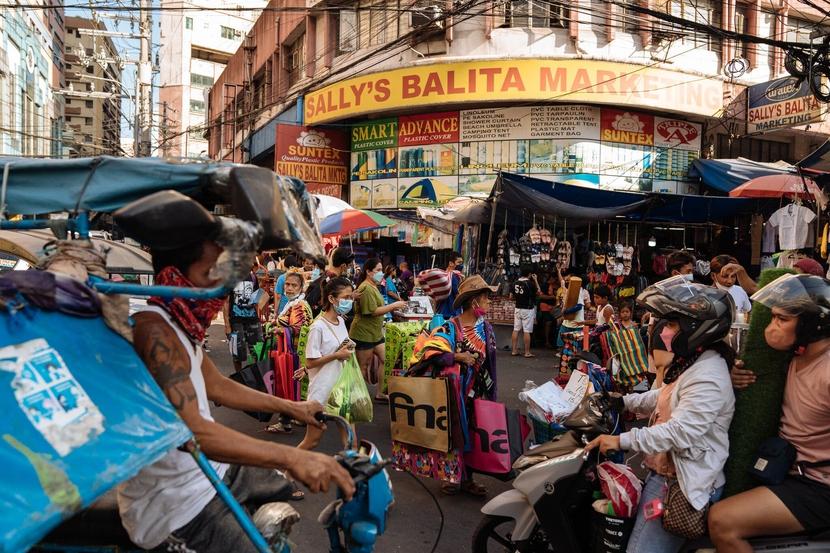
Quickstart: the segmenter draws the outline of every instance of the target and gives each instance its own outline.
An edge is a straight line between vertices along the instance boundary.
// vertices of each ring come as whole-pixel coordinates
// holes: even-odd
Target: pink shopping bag
[[[528,424],[516,409],[507,410],[502,403],[477,398],[474,402],[474,423],[471,427],[472,450],[464,454],[464,463],[471,470],[503,479],[513,478],[512,464],[524,451],[524,442],[529,432]]]

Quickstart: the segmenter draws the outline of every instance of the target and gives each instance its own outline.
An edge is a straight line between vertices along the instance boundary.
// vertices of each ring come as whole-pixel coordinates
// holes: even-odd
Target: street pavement
[[[396,502],[389,516],[387,532],[379,538],[376,549],[377,553],[429,553],[439,531],[441,517],[432,498],[410,475],[390,469]],[[475,498],[465,494],[447,496],[441,493],[439,481],[420,479],[437,499],[444,514],[444,526],[440,541],[435,551],[443,553],[461,553],[470,551],[472,535],[481,518],[480,507],[489,499],[509,488],[509,484],[477,474],[476,479],[488,488],[487,499]],[[510,328],[496,327],[499,347],[498,374],[499,399],[509,407],[521,408],[517,395],[528,379],[540,384],[558,372],[551,350],[536,350],[537,358],[514,357],[502,348],[510,342]],[[291,539],[296,545],[296,551],[322,553],[328,550],[328,541],[324,530],[317,521],[318,514],[335,496],[332,490],[327,494],[307,494],[304,500],[293,504],[303,518],[292,530]],[[295,428],[292,435],[273,435],[264,431],[264,425],[242,413],[219,407],[212,410],[217,421],[257,438],[294,446],[300,442],[304,434],[304,428]],[[375,403],[374,422],[357,426],[359,437],[374,442],[385,457],[391,454],[388,406]],[[229,374],[233,369],[224,334],[223,325],[214,323],[209,332],[210,356],[224,374]],[[338,432],[330,427],[317,451],[334,455],[339,449]]]

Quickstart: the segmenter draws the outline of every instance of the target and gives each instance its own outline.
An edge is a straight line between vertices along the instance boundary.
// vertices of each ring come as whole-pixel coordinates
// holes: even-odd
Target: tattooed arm
[[[331,481],[335,483],[350,497],[355,488],[348,474],[332,457],[254,438],[202,417],[199,411],[195,388],[190,379],[190,357],[175,332],[157,313],[140,313],[135,316],[134,343],[135,349],[166,396],[195,436],[206,456],[212,460],[255,466],[288,470],[312,491],[327,491]]]
[[[208,398],[225,407],[240,410],[273,412],[287,415],[293,418],[318,427],[324,427],[314,418],[315,414],[323,411],[323,406],[316,402],[294,402],[263,393],[248,387],[222,375],[208,355],[203,357],[202,370]]]

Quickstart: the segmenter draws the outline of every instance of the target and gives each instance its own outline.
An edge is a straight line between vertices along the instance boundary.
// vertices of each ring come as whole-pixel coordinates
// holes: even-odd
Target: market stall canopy
[[[428,208],[418,207],[418,215],[424,218],[432,217],[446,221],[462,224],[484,224],[489,222],[490,214],[489,202],[486,199],[463,196],[459,196],[448,202],[440,208]]]
[[[109,240],[93,238],[92,242],[106,253],[106,269],[109,273],[118,274],[153,274],[152,258],[149,253],[139,248],[120,242]],[[0,251],[16,255],[33,265],[37,263],[40,253],[48,243],[56,239],[49,229],[20,231],[0,230]]]
[[[693,162],[688,176],[700,178],[706,186],[721,192],[728,193],[736,187],[750,180],[761,176],[787,174],[793,174],[797,171],[793,166],[785,162],[767,163],[758,162],[743,158],[735,159],[698,159]]]
[[[820,190],[814,181],[810,178],[801,176],[797,174],[784,174],[780,175],[768,175],[752,179],[730,191],[729,196],[736,198],[766,198],[799,197],[803,199],[814,198],[820,194]]]
[[[796,166],[804,170],[811,172],[823,174],[830,174],[830,140],[828,140],[818,148],[796,164]]]
[[[754,205],[753,200],[707,196],[621,192],[553,182],[547,180],[509,173],[502,173],[491,195],[491,201],[498,197],[498,210],[531,210],[537,215],[556,216],[586,222],[623,217],[631,221],[650,221],[704,223],[742,213],[751,213]]]

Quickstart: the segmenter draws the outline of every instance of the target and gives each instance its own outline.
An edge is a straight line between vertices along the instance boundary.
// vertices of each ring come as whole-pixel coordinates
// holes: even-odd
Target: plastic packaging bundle
[[[346,362],[329,396],[325,409],[327,413],[344,417],[349,423],[369,422],[373,421],[373,407],[372,400],[356,359],[353,354]]]
[[[642,485],[640,481],[629,467],[625,465],[607,461],[597,465],[597,471],[600,478],[601,489],[605,495],[611,502],[613,509],[613,514],[625,518],[629,518],[634,516],[639,503],[642,490]]]

